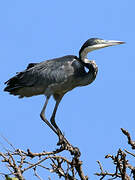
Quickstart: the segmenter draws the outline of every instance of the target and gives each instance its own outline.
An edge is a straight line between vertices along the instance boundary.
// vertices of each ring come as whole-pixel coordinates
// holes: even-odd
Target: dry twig
[[[13,150],[15,151],[10,152],[0,153],[0,157],[2,158],[2,162],[6,163],[6,165],[8,168],[11,174],[18,178],[20,180],[24,180],[23,173],[31,169],[35,170],[34,171],[34,175],[39,179],[43,179],[37,173],[37,168],[41,168],[47,170],[48,170],[53,173],[56,173],[59,177],[63,177],[68,180],[76,180],[76,176],[79,176],[81,180],[87,180],[88,178],[89,177],[85,176],[82,170],[82,163],[79,159],[80,155],[80,152],[78,148],[74,148],[64,137],[64,144],[61,144],[61,146],[55,150],[51,152],[45,152],[45,151],[38,153],[34,153],[29,150],[31,149],[29,149],[25,152],[24,150],[18,149]],[[60,155],[59,154],[64,151],[69,151],[71,155],[72,159],[73,160],[68,160],[67,158]],[[45,161],[48,167],[44,166],[43,164]]]
[[[100,176],[100,180],[104,179],[107,176],[111,176],[112,178],[110,179],[121,178],[123,180],[131,180],[131,174],[133,175],[133,179],[135,180],[135,166],[131,165],[126,158],[127,154],[133,156],[131,157],[135,157],[135,154],[130,152],[125,149],[125,152],[120,149],[119,149],[116,154],[115,156],[114,156],[110,154],[106,155],[105,158],[111,158],[114,166],[115,166],[115,170],[116,169],[114,173],[111,173],[107,171],[104,171],[102,166],[100,162],[101,161],[97,161],[99,165],[100,171],[102,172],[98,173],[95,173],[95,175]],[[135,141],[132,140],[129,132],[126,130],[122,128],[121,129],[124,135],[126,135],[128,139],[128,144],[130,144],[133,150],[134,148],[135,150]],[[131,170],[130,171],[130,175],[127,174],[127,169]]]

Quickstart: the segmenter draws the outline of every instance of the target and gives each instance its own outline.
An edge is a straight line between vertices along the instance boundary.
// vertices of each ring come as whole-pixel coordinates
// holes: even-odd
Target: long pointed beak
[[[106,40],[105,43],[106,46],[112,46],[122,44],[126,43],[122,41],[110,40]]]

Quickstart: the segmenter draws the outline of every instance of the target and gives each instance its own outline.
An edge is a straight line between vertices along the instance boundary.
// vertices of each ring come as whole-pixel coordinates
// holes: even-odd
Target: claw
[[[65,145],[65,138],[61,131],[59,130],[58,129],[58,134],[59,140],[57,144],[58,145]]]

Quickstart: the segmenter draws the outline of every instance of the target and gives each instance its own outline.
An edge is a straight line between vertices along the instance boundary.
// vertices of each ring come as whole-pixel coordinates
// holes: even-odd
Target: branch
[[[103,170],[103,168],[100,162],[101,161],[97,161],[101,172],[100,173],[96,173],[94,174],[100,177],[101,177],[100,180],[104,179],[107,176],[111,176],[113,180],[114,179],[117,178],[117,177],[122,179],[123,180],[131,180],[130,176],[133,175],[134,180],[135,180],[135,166],[131,165],[126,158],[128,156],[126,155],[131,155],[134,159],[135,155],[135,154],[130,152],[125,149],[125,152],[120,149],[119,149],[116,154],[115,156],[110,154],[106,155],[105,158],[111,158],[112,162],[115,167],[115,172],[111,173]],[[128,144],[132,146],[130,147],[133,149],[135,149],[135,141],[132,140],[129,132],[126,130],[122,128],[121,129],[124,135],[126,135],[128,139]],[[127,173],[127,169],[131,170],[130,171],[129,176]]]
[[[0,153],[0,157],[2,158],[2,162],[6,164],[11,174],[18,178],[18,180],[24,180],[23,173],[33,168],[34,174],[38,179],[43,179],[37,173],[37,168],[42,168],[48,170],[53,173],[55,173],[60,177],[64,177],[65,179],[72,180],[76,180],[75,176],[78,174],[81,180],[87,180],[88,178],[89,177],[85,176],[82,170],[82,163],[79,159],[80,152],[78,155],[79,150],[78,149],[71,146],[72,145],[67,144],[67,146],[60,146],[60,148],[55,150],[51,152],[45,152],[45,151],[37,153],[31,152],[30,149],[27,149],[26,153],[24,150],[19,149],[15,149],[15,151],[10,152]],[[70,156],[72,157],[72,160],[69,160],[65,157],[58,154],[65,151],[68,151],[74,155]],[[42,164],[47,161],[49,160],[52,162],[50,163],[46,163],[48,166],[48,167],[46,167]],[[33,163],[32,160],[35,159],[36,157],[36,162]],[[51,166],[50,168],[49,165]]]
[[[128,144],[131,145],[132,149],[135,149],[135,141],[132,141],[130,134],[128,131],[122,128],[121,127],[121,132],[122,130],[123,134],[127,136],[128,140]]]

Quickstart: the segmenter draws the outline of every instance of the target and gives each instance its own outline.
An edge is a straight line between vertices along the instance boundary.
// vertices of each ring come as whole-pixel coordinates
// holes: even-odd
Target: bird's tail
[[[19,76],[20,78],[20,72],[19,74],[13,77],[4,83],[4,84],[8,85],[4,88],[4,91],[10,92],[9,93],[14,95],[18,95],[17,92],[22,86],[20,83]]]
[[[11,94],[16,95],[20,95],[19,92],[20,89],[24,87],[24,81],[23,79],[25,72],[26,71],[32,68],[39,63],[32,63],[28,64],[28,65],[25,71],[21,72],[18,72],[17,75],[13,77],[4,83],[7,85],[4,90],[5,91],[9,92]],[[21,95],[20,97],[22,97]]]

